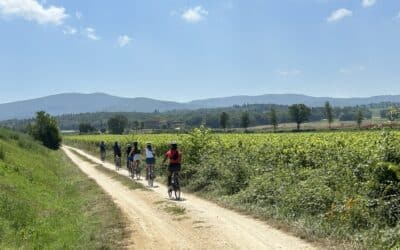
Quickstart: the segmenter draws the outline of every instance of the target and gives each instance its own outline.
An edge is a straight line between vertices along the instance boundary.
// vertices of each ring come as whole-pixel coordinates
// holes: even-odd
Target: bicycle
[[[101,150],[100,157],[102,162],[104,163],[106,158],[106,152],[102,151]]]
[[[154,170],[154,166],[150,165],[152,166],[148,166],[147,171],[147,172],[146,175],[147,173],[148,186],[153,187],[155,177]]]
[[[128,167],[129,177],[133,179],[134,179],[134,172],[133,165],[133,161],[129,160],[128,161]]]
[[[139,180],[140,180],[141,174],[140,162],[139,164],[137,161],[135,165],[134,163],[134,172],[136,175],[136,179]]]
[[[180,200],[181,194],[180,186],[179,181],[179,172],[177,171],[173,171],[172,173],[171,180],[171,184],[169,188],[168,186],[168,194],[170,199],[172,199],[172,195],[174,192],[175,198],[176,200]]]
[[[116,171],[119,171],[121,167],[121,158],[119,156],[115,156],[115,161]]]

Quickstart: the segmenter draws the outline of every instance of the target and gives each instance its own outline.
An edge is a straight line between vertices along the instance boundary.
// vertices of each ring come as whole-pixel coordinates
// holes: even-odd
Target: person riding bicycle
[[[127,169],[131,168],[130,167],[130,162],[134,160],[132,159],[134,158],[130,157],[131,150],[132,152],[132,148],[131,144],[128,144],[127,147],[126,151],[124,152],[126,152],[127,162]]]
[[[133,170],[135,170],[137,175],[138,171],[139,173],[139,169],[141,158],[141,150],[139,149],[138,142],[135,141],[133,144],[133,147],[131,151],[130,156],[132,157],[133,161]],[[138,176],[137,177],[138,179]]]
[[[148,180],[150,174],[154,171],[154,167],[156,160],[155,156],[155,152],[153,148],[152,149],[152,145],[149,141],[146,146],[145,152],[146,160],[146,180]],[[150,172],[148,171],[153,170]]]
[[[116,164],[117,166],[117,158],[118,156],[120,160],[122,155],[121,148],[118,143],[119,142],[115,142],[113,146],[114,157],[114,161]]]
[[[178,146],[176,142],[172,142],[170,145],[170,150],[167,152],[166,153],[163,162],[164,165],[167,159],[169,160],[168,169],[168,184],[169,190],[171,187],[171,181],[173,172],[177,172],[179,175],[179,173],[181,169],[181,165],[182,153],[178,150]]]
[[[101,141],[99,148],[100,146],[100,157],[103,162],[105,161],[106,155],[106,145],[104,141]]]

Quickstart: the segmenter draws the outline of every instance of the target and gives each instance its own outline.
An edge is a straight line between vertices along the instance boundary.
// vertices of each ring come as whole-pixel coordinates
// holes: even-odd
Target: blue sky
[[[200,1],[182,0],[116,0],[110,1],[88,0],[83,1],[51,0],[0,0],[0,103],[65,92],[104,92],[120,96],[135,97],[141,96],[168,100],[183,101],[202,98],[244,94],[253,95],[272,93],[299,93],[317,96],[349,97],[388,94],[400,94],[400,1],[394,0],[207,0]]]

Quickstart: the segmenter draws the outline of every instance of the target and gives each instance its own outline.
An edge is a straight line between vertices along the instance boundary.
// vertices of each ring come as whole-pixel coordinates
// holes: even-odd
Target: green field
[[[111,198],[102,191],[94,181],[90,180],[74,165],[70,162],[62,152],[48,150],[27,136],[0,129],[0,249],[113,249],[124,248],[124,239],[129,233],[125,225],[124,219],[120,211],[114,204]]]
[[[223,205],[252,214],[283,227],[300,236],[334,245],[342,245],[356,247],[391,248],[400,247],[400,205],[399,201],[400,193],[399,172],[400,154],[400,133],[379,131],[307,133],[256,134],[214,134],[205,129],[197,129],[188,135],[138,135],[120,136],[106,135],[66,136],[65,143],[98,153],[97,145],[101,140],[105,140],[110,150],[114,141],[118,141],[124,145],[136,140],[143,146],[148,141],[152,141],[159,155],[166,151],[171,140],[180,142],[184,157],[182,181],[186,189],[216,201]]]

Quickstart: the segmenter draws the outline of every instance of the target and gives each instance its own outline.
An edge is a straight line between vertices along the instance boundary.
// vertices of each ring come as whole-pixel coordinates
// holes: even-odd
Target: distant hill
[[[296,103],[303,103],[309,106],[322,106],[327,100],[334,106],[353,106],[373,103],[390,102],[400,103],[400,95],[365,97],[367,98],[345,98],[313,97],[304,95],[290,94],[271,94],[256,96],[238,96],[196,100],[186,103],[163,101],[147,98],[123,98],[101,93],[86,94],[72,93],[66,93],[28,100],[2,104],[0,104],[0,120],[28,118],[33,117],[36,111],[43,110],[53,115],[70,114],[93,112],[152,112],[159,109],[160,112],[172,110],[187,110],[203,108],[213,108],[247,104],[269,104],[290,105]]]
[[[328,101],[334,106],[341,106],[339,107],[348,106],[365,105],[375,103],[389,102],[400,103],[400,95],[388,95],[368,97],[358,98],[342,98],[320,97],[314,97],[305,95],[293,94],[265,94],[267,95],[251,96],[237,96],[217,98],[213,98],[200,100],[196,100],[188,103],[193,106],[210,107],[227,107],[235,105],[248,104],[267,104],[290,105],[294,104],[301,103],[314,107],[323,106],[326,101]]]
[[[13,119],[29,118],[34,116],[36,111],[43,110],[53,115],[93,112],[131,112],[135,111],[140,112],[153,112],[156,108],[160,111],[179,109],[186,107],[185,105],[175,102],[162,101],[146,98],[125,98],[113,96],[101,93],[88,94],[70,93],[66,93],[34,99],[9,103],[4,104],[0,104],[0,120]]]

